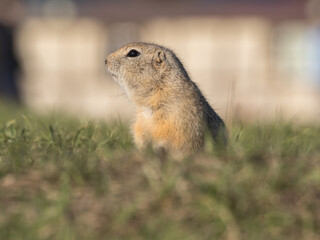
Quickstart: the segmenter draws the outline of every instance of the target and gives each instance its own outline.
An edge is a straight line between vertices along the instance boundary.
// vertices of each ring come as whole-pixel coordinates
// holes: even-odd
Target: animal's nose
[[[105,63],[107,65],[108,60],[106,58]]]

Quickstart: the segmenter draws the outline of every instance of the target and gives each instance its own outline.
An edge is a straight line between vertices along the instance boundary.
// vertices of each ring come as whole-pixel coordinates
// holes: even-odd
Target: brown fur
[[[192,82],[180,61],[171,50],[158,45],[146,43],[130,43],[121,48],[107,57],[106,64],[107,69],[126,91],[129,97],[136,106],[136,118],[133,128],[134,138],[138,147],[142,147],[150,143],[155,147],[178,153],[194,153],[203,149],[204,143],[204,137],[206,129],[210,130],[211,135],[215,141],[221,139],[226,143],[226,130],[223,122],[208,103],[194,82]],[[127,53],[134,49],[141,54],[136,57],[128,57]]]

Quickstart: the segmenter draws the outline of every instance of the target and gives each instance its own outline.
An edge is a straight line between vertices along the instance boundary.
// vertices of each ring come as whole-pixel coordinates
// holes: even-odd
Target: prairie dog
[[[136,117],[132,128],[135,142],[138,147],[143,147],[151,143],[154,148],[159,148],[169,152],[188,154],[199,152],[203,149],[205,133],[208,129],[214,141],[226,143],[227,133],[224,123],[208,103],[195,83],[189,77],[181,62],[171,50],[159,45],[148,43],[136,42],[138,43],[130,43],[109,55],[105,62],[107,70],[111,73],[113,77],[125,90],[129,98],[134,104],[136,108]]]

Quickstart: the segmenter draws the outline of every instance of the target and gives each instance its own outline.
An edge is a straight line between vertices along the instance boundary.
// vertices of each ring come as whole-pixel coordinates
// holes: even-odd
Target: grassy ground
[[[265,125],[244,125],[236,124],[230,129],[231,139],[228,149],[217,149],[208,141],[206,153],[181,160],[173,159],[162,159],[150,150],[141,154],[134,148],[127,125],[121,122],[109,123],[96,123],[56,116],[39,117],[21,110],[12,111],[12,107],[8,108],[0,104],[0,240],[70,239],[150,239],[154,240],[251,239],[300,239],[320,239],[320,128],[313,126],[301,126],[285,123],[277,123]]]

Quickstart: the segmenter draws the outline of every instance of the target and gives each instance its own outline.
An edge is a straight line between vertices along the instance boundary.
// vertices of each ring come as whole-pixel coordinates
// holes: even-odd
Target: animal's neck
[[[176,79],[163,79],[159,84],[154,86],[146,92],[137,93],[133,97],[133,101],[140,107],[145,107],[150,109],[154,112],[161,109],[162,110],[174,104],[179,102],[179,100],[184,99],[180,90],[182,86],[176,86],[186,84],[183,82],[181,82]]]

